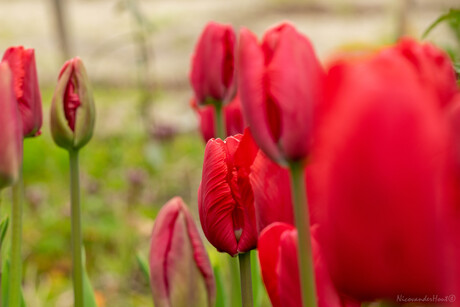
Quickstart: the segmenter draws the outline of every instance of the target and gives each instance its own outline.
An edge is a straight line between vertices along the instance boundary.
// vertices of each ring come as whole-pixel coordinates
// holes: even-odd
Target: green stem
[[[238,257],[239,257],[240,271],[241,287],[242,307],[252,307],[253,305],[252,279],[251,276],[251,261],[250,252],[245,253],[240,253]]]
[[[236,257],[228,257],[228,264],[230,272],[230,277],[231,281],[230,286],[230,302],[231,307],[241,307],[241,300],[239,299],[241,296],[241,291],[240,278],[238,265],[238,261]]]
[[[316,291],[314,275],[314,270],[312,258],[311,240],[307,196],[306,198],[305,175],[305,166],[300,162],[293,162],[289,163],[291,179],[291,189],[294,208],[295,222],[298,235],[298,254],[301,288],[302,301],[304,307],[316,307],[317,305]]]
[[[214,105],[215,113],[215,124],[216,138],[221,138],[223,141],[226,137],[225,121],[224,117],[222,104],[220,102],[216,102]]]
[[[80,199],[79,180],[79,173],[78,150],[69,150],[70,170],[71,194],[71,221],[72,231],[71,236],[72,250],[73,272],[74,302],[74,307],[83,307],[83,279],[82,246],[81,221]]]
[[[8,301],[10,306],[20,306],[21,298],[22,261],[21,249],[22,243],[22,220],[23,208],[22,204],[23,196],[23,191],[22,168],[19,173],[19,178],[12,188],[13,196],[12,200],[11,221],[12,238],[11,245],[11,255],[10,274],[9,297]]]

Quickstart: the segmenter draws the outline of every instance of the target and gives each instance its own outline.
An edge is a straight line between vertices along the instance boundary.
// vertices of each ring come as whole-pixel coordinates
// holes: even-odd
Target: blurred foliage
[[[446,23],[453,34],[457,42],[457,46],[455,47],[450,46],[446,47],[446,51],[448,52],[454,63],[454,68],[457,74],[458,83],[460,86],[460,9],[451,9],[446,13],[439,17],[427,28],[422,36],[424,38],[435,28],[442,23]]]
[[[95,291],[95,298],[100,306],[152,306],[152,301],[149,287],[136,257],[136,251],[148,255],[153,220],[163,204],[177,194],[196,211],[196,193],[201,175],[202,156],[205,146],[197,133],[170,136],[159,140],[146,133],[139,122],[135,90],[96,88],[94,93],[97,105],[97,124],[94,138],[81,152],[82,226],[87,258],[87,270]],[[24,288],[29,306],[71,306],[72,298],[71,275],[70,234],[69,170],[67,152],[54,145],[50,135],[47,118],[52,89],[44,89],[42,93],[44,105],[44,124],[41,136],[24,140],[24,171],[25,191],[24,238],[23,254],[25,259],[25,281]],[[10,192],[7,188],[2,194],[2,216],[8,216],[10,204]],[[126,105],[135,110],[125,112]]]

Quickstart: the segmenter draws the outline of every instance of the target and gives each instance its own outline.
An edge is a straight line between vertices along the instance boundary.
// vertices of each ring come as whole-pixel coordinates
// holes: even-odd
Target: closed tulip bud
[[[9,65],[13,75],[14,85],[14,90],[21,115],[23,135],[25,137],[32,137],[40,134],[40,130],[42,125],[42,106],[35,60],[34,49],[25,49],[21,46],[16,47],[11,47],[6,50],[3,56],[2,62],[7,62]]]
[[[238,96],[234,96],[236,97],[228,104],[223,107],[223,110],[225,118],[226,133],[230,136],[231,135],[239,134],[243,133],[245,127],[241,109],[241,104]],[[196,102],[196,98],[192,98],[190,104],[195,111],[199,115],[200,128],[202,136],[205,142],[212,138],[216,138],[215,129],[215,113],[212,106],[205,106],[199,107]]]
[[[448,210],[453,206],[451,190],[453,165],[451,159],[451,145],[447,122],[440,106],[439,97],[433,89],[424,83],[408,61],[401,55],[384,51],[366,60],[349,64],[345,63],[332,67],[330,72],[331,96],[330,109],[319,134],[317,150],[313,155],[323,171],[321,175],[322,214],[319,223],[320,237],[326,261],[335,285],[341,291],[360,300],[396,300],[398,295],[421,297],[433,293],[440,295],[451,294],[452,265],[450,255],[447,229],[450,220]]]
[[[76,150],[88,143],[92,136],[95,122],[95,110],[93,96],[89,80],[84,65],[80,58],[76,57],[65,63],[61,70],[52,101],[51,112],[50,116],[52,136],[57,145],[68,150]]]
[[[241,30],[238,56],[239,90],[244,116],[258,145],[269,158],[280,163],[303,160],[309,155],[313,138],[313,129],[315,125],[315,111],[323,96],[323,83],[325,74],[308,39],[300,33],[290,24],[281,24],[266,32],[261,44],[258,43],[256,36],[246,29]]]
[[[151,239],[150,260],[151,285],[154,303],[156,307],[213,307],[215,300],[215,282],[212,268],[208,256],[193,219],[189,211],[181,198],[175,197],[165,204],[157,216],[154,226]]]
[[[232,256],[249,251],[257,247],[257,233],[254,206],[254,199],[252,190],[249,180],[250,167],[257,153],[258,149],[253,140],[247,128],[244,135],[237,135],[229,137],[224,141],[220,139],[212,139],[207,143],[204,157],[202,178],[198,194],[198,201],[201,223],[204,233],[211,244],[222,252],[226,252]]]
[[[19,175],[22,159],[22,141],[23,137],[21,121],[13,85],[13,78],[10,69],[6,63],[0,63],[0,121],[1,125],[0,142],[0,189],[15,182]]]
[[[226,103],[232,100],[236,92],[235,71],[235,57],[236,37],[232,26],[219,24],[214,22],[208,23],[200,37],[192,57],[192,66],[190,74],[190,81],[195,93],[198,105],[221,103]]]
[[[302,306],[300,287],[300,282],[297,253],[297,231],[294,226],[284,223],[276,222],[271,224],[263,230],[259,238],[258,246],[262,277],[271,301],[273,307],[295,307]],[[356,302],[346,300],[340,295],[339,295],[332,282],[327,268],[324,262],[321,250],[315,238],[316,230],[312,228],[312,246],[314,263],[315,277],[317,291],[318,307],[327,307],[334,306],[338,307],[347,306],[361,306]]]

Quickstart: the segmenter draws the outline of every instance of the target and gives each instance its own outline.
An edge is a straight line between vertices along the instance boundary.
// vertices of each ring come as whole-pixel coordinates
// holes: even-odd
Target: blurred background
[[[179,195],[189,204],[197,218],[196,192],[200,181],[204,144],[197,128],[197,118],[188,104],[192,93],[188,80],[191,53],[203,27],[210,20],[233,24],[237,30],[244,25],[260,36],[267,28],[281,21],[288,20],[311,39],[320,58],[325,62],[337,52],[376,47],[394,42],[401,34],[419,38],[438,16],[459,5],[458,0],[288,0],[231,0],[0,0],[0,52],[10,46],[21,45],[35,50],[44,111],[44,124],[41,137],[25,140],[24,176],[26,191],[24,242],[24,290],[28,306],[72,306],[69,203],[67,153],[54,145],[50,137],[48,116],[50,103],[59,71],[65,60],[78,55],[83,59],[93,85],[97,111],[95,138],[81,152],[82,205],[84,242],[87,254],[87,267],[100,306],[152,306],[149,286],[136,256],[147,259],[153,221],[159,209],[171,197]],[[426,38],[448,50],[460,48],[452,32],[446,25],[439,25]],[[10,191],[6,189],[1,196],[1,215],[9,214]],[[268,304],[262,288],[256,287],[260,294],[255,296],[263,306]],[[210,247],[212,263],[217,267],[222,258]]]

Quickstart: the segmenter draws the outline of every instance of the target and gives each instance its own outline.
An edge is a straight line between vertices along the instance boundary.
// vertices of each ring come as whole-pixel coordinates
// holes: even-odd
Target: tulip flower
[[[277,222],[283,222],[294,226],[294,219],[290,184],[289,171],[270,160],[260,149],[251,167],[251,171],[249,177],[254,196],[254,204],[255,208],[258,234],[266,227],[272,223]]]
[[[21,121],[13,85],[13,76],[7,63],[0,63],[0,121],[1,125],[0,142],[0,189],[12,184],[16,181],[19,176],[22,160],[22,139],[23,137]]]
[[[273,307],[297,307],[302,305],[300,287],[300,280],[298,267],[297,248],[297,231],[294,226],[285,223],[275,222],[270,225],[263,230],[259,238],[258,244],[259,256],[263,280],[270,298]],[[359,306],[359,304],[345,299],[340,296],[332,283],[328,270],[326,266],[319,246],[314,236],[312,242],[313,247],[316,281],[317,285],[318,303],[318,307],[341,306]],[[311,232],[315,234],[316,230]]]
[[[13,75],[14,85],[14,89],[22,121],[23,137],[29,137],[39,135],[42,124],[42,106],[35,60],[34,49],[25,49],[21,46],[16,47],[11,47],[6,50],[3,56],[2,62],[7,62],[11,69]]]
[[[236,97],[227,105],[223,106],[223,111],[225,118],[226,134],[230,136],[231,135],[239,134],[243,133],[245,127],[241,110],[241,106],[240,101],[238,96],[234,96]],[[190,104],[199,117],[201,134],[205,142],[212,138],[216,138],[215,127],[215,114],[212,106],[207,106],[199,107],[196,102],[196,98],[192,98]]]
[[[322,99],[325,74],[308,39],[297,31],[292,25],[285,23],[268,30],[265,34],[261,44],[258,43],[256,36],[246,29],[241,29],[238,57],[239,88],[244,116],[258,145],[268,157],[278,162],[284,162],[302,160],[308,156],[311,150],[313,130],[315,123],[315,110]]]
[[[457,91],[456,76],[451,59],[449,57],[444,51],[429,43],[420,43],[410,38],[402,38],[394,48],[390,48],[384,51],[390,53],[396,51],[406,58],[413,66],[422,82],[426,86],[432,87],[438,96],[438,100],[441,106],[447,105]]]
[[[157,216],[152,233],[151,241],[150,258],[151,285],[154,303],[158,307],[214,307],[216,287],[212,268],[207,253],[193,219],[189,211],[181,198],[175,197],[165,204]]]
[[[80,58],[76,57],[65,63],[60,72],[57,85],[53,96],[50,116],[52,137],[57,145],[69,150],[76,150],[88,143],[92,136],[94,127],[95,117],[95,110],[92,92],[85,68]]]
[[[246,129],[244,135],[231,136],[224,140],[218,139],[211,139],[206,146],[204,158],[202,178],[198,193],[198,201],[201,224],[205,235],[211,244],[215,246],[219,251],[228,253],[232,256],[249,251],[257,247],[257,235],[253,194],[249,179],[250,168],[258,150],[248,129]]]
[[[451,144],[447,124],[439,107],[439,96],[433,88],[426,85],[407,60],[401,55],[383,51],[369,59],[349,64],[345,63],[332,67],[329,73],[328,87],[331,91],[328,116],[324,121],[318,137],[318,146],[313,155],[322,171],[321,186],[322,191],[320,240],[332,279],[338,290],[357,299],[370,301],[376,299],[396,300],[397,295],[420,297],[434,293],[439,295],[450,294],[450,261],[447,254],[446,212],[451,205],[451,172],[453,168],[450,157]]]
[[[192,66],[190,74],[190,81],[194,90],[198,105],[213,104],[224,104],[232,100],[235,94],[236,89],[235,74],[235,55],[236,37],[232,26],[219,24],[214,22],[209,22],[206,26],[199,39],[192,57]]]

